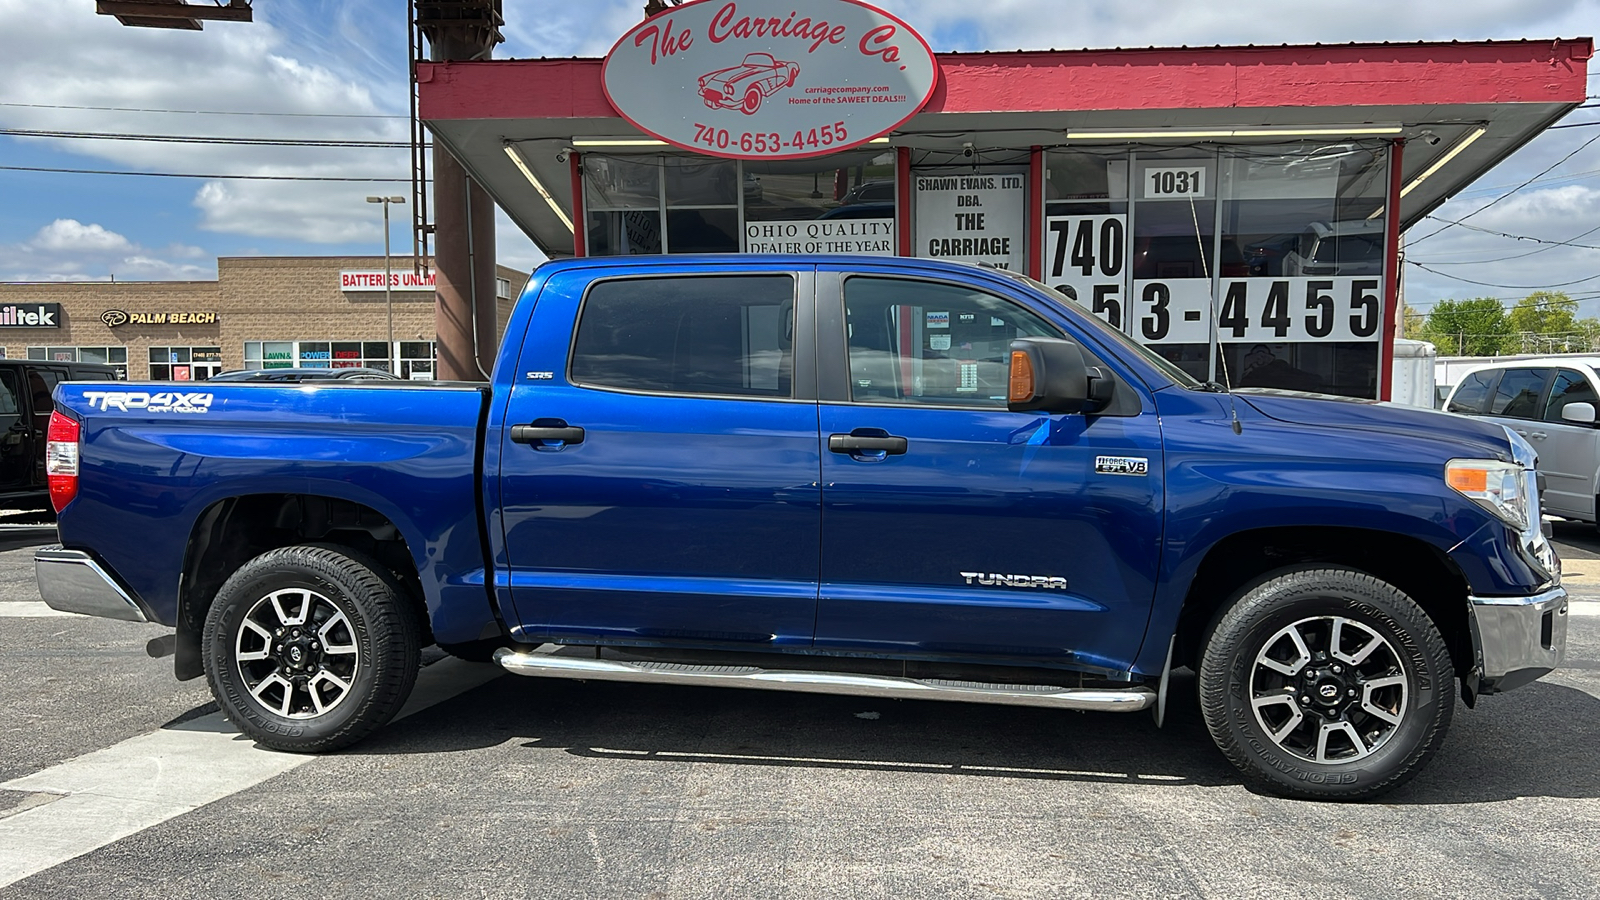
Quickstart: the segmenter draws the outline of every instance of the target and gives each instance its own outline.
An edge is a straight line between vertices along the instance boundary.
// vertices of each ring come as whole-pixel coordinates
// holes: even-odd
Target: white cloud
[[[0,107],[0,125],[28,129],[288,139],[406,141],[406,120],[382,117],[405,113],[403,52],[386,71],[350,50],[348,42],[315,25],[332,11],[289,4],[258,4],[254,24],[210,24],[200,33],[122,27],[110,17],[96,15],[90,3],[54,4],[46,11],[28,0],[0,0],[0,33],[29,35],[27,40],[12,41],[0,59],[0,77],[8,98],[26,98],[30,106]],[[381,239],[381,229],[362,202],[373,184],[229,181],[204,184],[194,195],[201,228],[219,232],[317,242]],[[26,142],[143,170],[219,173],[409,178],[407,150],[390,150],[28,138]],[[163,114],[46,108],[52,105],[293,113],[296,117]],[[382,2],[343,3],[340,17],[363,12],[382,22],[392,18],[393,32],[404,45],[404,10]]]
[[[202,265],[186,261],[208,256],[201,248],[178,244],[156,251],[142,247],[120,234],[95,223],[85,224],[73,219],[58,219],[38,230],[30,240],[14,245],[0,245],[0,281],[101,281],[115,277],[122,280],[195,280],[215,278],[215,264]]]
[[[132,244],[122,235],[108,230],[97,224],[85,225],[73,219],[58,219],[40,230],[30,244],[37,249],[64,252],[85,251],[98,253],[111,252],[124,252],[132,248]]]

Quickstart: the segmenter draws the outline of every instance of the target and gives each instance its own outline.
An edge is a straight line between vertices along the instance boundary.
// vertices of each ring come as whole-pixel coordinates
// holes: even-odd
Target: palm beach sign
[[[819,156],[858,146],[891,132],[920,111],[932,94],[938,78],[937,62],[926,42],[903,20],[858,0],[696,0],[645,21],[623,36],[606,57],[603,76],[606,95],[619,114],[641,130],[673,145],[712,156],[747,159],[796,159]]]

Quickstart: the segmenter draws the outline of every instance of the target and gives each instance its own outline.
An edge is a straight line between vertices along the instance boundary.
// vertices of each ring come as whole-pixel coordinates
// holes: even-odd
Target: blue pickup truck
[[[1409,779],[1442,743],[1459,693],[1467,704],[1548,674],[1564,655],[1567,601],[1541,519],[1533,450],[1503,426],[1428,410],[1200,383],[1045,285],[1006,271],[916,260],[849,257],[709,256],[554,261],[535,272],[510,321],[491,384],[61,384],[49,432],[48,471],[63,544],[37,552],[39,592],[54,608],[168,625],[178,679],[206,676],[221,707],[247,736],[282,751],[327,751],[353,743],[394,716],[412,687],[423,645],[532,676],[705,685],[1164,714],[1170,671],[1193,668],[1204,718],[1217,745],[1256,789],[1338,800],[1374,796]]]

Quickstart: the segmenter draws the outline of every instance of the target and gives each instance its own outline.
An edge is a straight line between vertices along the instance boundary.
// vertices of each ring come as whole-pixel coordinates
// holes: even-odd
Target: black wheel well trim
[[[274,549],[301,544],[348,547],[381,561],[405,590],[425,645],[432,640],[427,600],[410,542],[393,519],[368,504],[335,496],[287,492],[264,492],[231,496],[213,501],[196,519],[186,544],[177,597],[174,670],[178,680],[188,680],[203,675],[201,639],[206,613],[225,580],[244,563]],[[231,523],[242,517],[248,521],[237,525]]]
[[[1205,637],[1217,616],[1233,601],[1268,576],[1290,569],[1317,566],[1349,568],[1385,581],[1410,596],[1426,612],[1444,638],[1469,707],[1474,701],[1480,664],[1477,659],[1477,637],[1469,600],[1469,584],[1464,573],[1443,550],[1419,538],[1387,531],[1346,526],[1277,526],[1238,532],[1214,543],[1203,556],[1187,589],[1174,631],[1177,647],[1173,665],[1195,666]]]

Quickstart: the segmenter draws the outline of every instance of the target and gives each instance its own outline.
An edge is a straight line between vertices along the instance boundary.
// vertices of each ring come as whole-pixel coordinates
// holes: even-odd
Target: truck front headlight
[[[1521,532],[1528,530],[1531,523],[1531,509],[1526,471],[1520,463],[1477,459],[1455,459],[1446,463],[1445,474],[1448,485]]]

